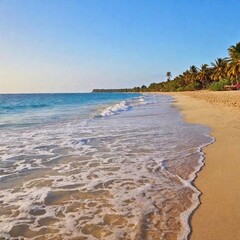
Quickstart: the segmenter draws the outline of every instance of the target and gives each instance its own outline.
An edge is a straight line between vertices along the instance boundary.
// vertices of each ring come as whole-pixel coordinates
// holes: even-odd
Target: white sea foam
[[[0,184],[1,191],[0,198],[1,205],[0,228],[0,237],[14,240],[14,235],[11,231],[14,227],[23,225],[29,229],[30,236],[18,229],[20,238],[31,239],[38,237],[68,239],[80,237],[109,240],[121,238],[129,239],[140,238],[149,234],[159,234],[148,237],[154,239],[167,239],[167,233],[175,234],[181,239],[186,239],[189,233],[188,217],[199,203],[198,198],[200,192],[191,184],[202,165],[203,155],[201,148],[212,140],[206,135],[209,130],[202,126],[185,124],[175,108],[170,108],[171,101],[170,97],[146,96],[107,106],[103,117],[91,119],[84,125],[82,119],[62,122],[40,128],[22,129],[14,131],[3,131],[0,146],[3,145],[0,166],[1,175]],[[106,117],[118,113],[118,117]],[[127,110],[126,114],[120,113]],[[189,197],[187,202],[184,197]],[[186,205],[189,201],[193,204]]]
[[[104,117],[113,115],[121,113],[123,111],[127,111],[134,107],[139,105],[146,104],[144,96],[142,96],[140,97],[132,98],[131,100],[127,101],[122,101],[120,102],[107,107],[100,112],[97,116],[101,116]]]
[[[130,108],[131,107],[127,105],[125,101],[121,101],[121,102],[114,105],[106,108],[107,109],[102,110],[100,114],[98,115],[104,117],[106,116],[109,116],[120,113],[120,112],[129,110]]]

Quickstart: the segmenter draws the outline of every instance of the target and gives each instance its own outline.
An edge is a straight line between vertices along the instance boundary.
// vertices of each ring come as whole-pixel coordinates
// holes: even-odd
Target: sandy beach
[[[197,92],[170,93],[176,100],[176,104],[181,110],[185,118],[188,122],[206,125],[212,129],[211,135],[217,140],[203,150],[206,154],[205,165],[198,175],[195,184],[202,193],[200,198],[201,204],[195,212],[191,220],[192,226],[192,231],[191,240],[235,240],[240,239],[240,230],[239,226],[240,222],[240,141],[240,92],[235,91],[227,92],[217,92],[201,91]]]

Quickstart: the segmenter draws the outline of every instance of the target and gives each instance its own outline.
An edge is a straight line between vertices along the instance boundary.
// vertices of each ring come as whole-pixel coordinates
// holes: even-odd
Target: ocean
[[[199,204],[199,191],[193,184],[196,174],[203,165],[204,155],[201,148],[214,141],[209,135],[210,129],[204,126],[186,123],[178,108],[174,107],[172,97],[153,94],[111,93],[87,93],[83,94],[0,94],[0,239],[87,239],[91,240],[100,239],[161,239],[166,240],[187,239],[190,232],[189,217]]]

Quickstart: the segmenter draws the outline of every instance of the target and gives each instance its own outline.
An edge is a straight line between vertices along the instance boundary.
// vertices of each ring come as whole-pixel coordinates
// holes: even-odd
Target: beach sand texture
[[[203,150],[206,154],[205,166],[199,173],[195,183],[198,189],[202,192],[201,199],[202,203],[193,215],[192,220],[192,231],[191,240],[235,240],[240,239],[240,148],[240,92],[216,92],[201,91],[197,92],[172,93],[171,95],[176,98],[176,105],[180,108],[186,119],[189,122],[207,125],[212,129],[211,135],[216,139],[215,143],[210,145]]]

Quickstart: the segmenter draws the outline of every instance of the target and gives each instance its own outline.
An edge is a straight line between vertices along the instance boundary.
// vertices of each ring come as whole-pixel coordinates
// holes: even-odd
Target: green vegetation
[[[209,87],[210,90],[215,91],[223,91],[225,90],[224,87],[225,86],[231,83],[230,82],[228,79],[221,79],[220,81],[212,83]]]
[[[198,68],[193,65],[187,70],[182,73],[171,80],[172,76],[171,72],[167,72],[166,75],[167,81],[158,83],[151,83],[148,87],[144,85],[141,87],[137,87],[126,89],[94,89],[93,92],[157,92],[183,91],[192,91],[204,89],[209,89],[215,91],[220,91],[224,90],[224,86],[228,84],[233,84],[237,83],[240,79],[240,42],[235,45],[231,46],[228,50],[229,57],[225,58],[218,58],[213,62],[209,65],[207,64],[203,64]]]

